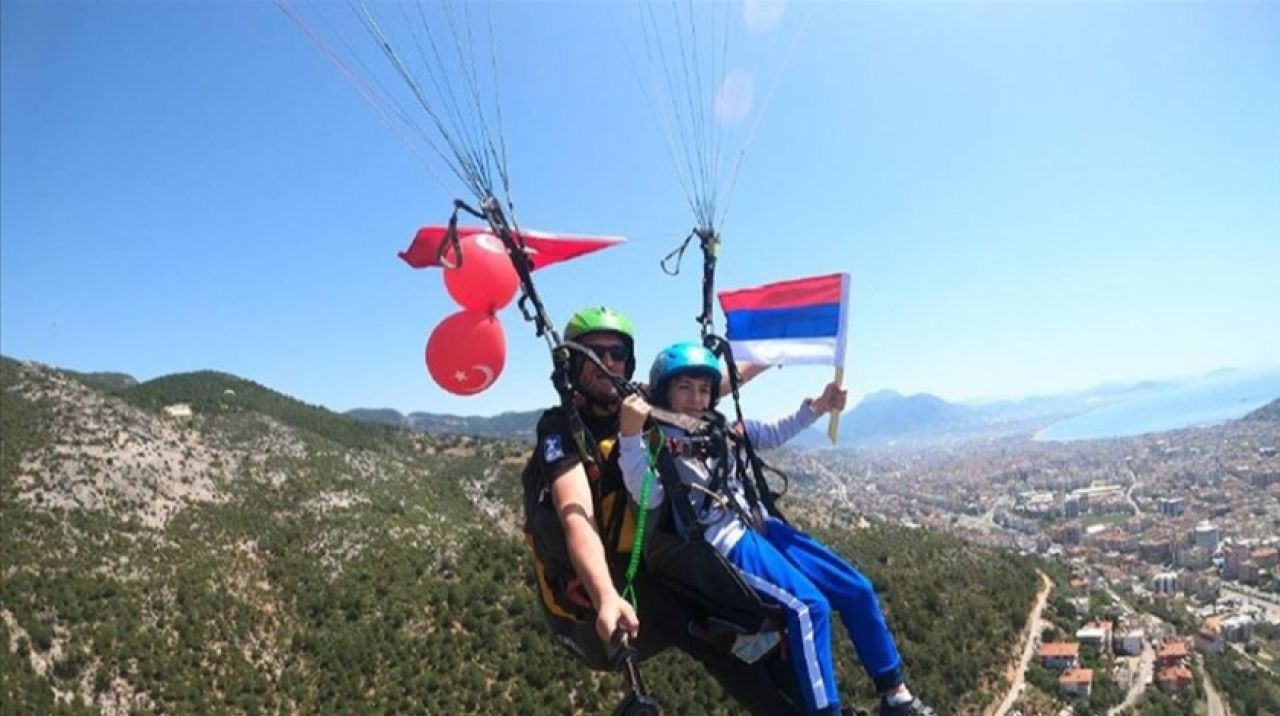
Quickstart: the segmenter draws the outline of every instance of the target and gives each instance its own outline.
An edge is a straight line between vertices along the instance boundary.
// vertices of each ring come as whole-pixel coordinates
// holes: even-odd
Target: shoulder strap
[[[687,540],[691,539],[702,540],[705,535],[690,502],[689,489],[679,477],[678,469],[675,463],[672,450],[664,450],[658,454],[656,463],[657,473],[666,493],[669,508],[678,521],[678,532]],[[655,427],[656,439],[664,439],[659,428]]]

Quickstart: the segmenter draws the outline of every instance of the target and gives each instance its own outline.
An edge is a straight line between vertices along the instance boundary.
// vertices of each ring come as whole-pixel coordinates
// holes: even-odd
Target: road
[[[991,716],[1005,716],[1013,706],[1023,689],[1023,683],[1031,659],[1035,655],[1039,640],[1039,636],[1043,628],[1042,614],[1052,587],[1052,581],[1042,572],[1038,572],[1041,586],[1027,623],[1024,636],[1025,643],[1016,674],[1007,693]]]
[[[1202,669],[1204,676],[1203,681],[1205,688],[1208,706],[1208,716],[1230,716],[1230,710],[1215,688],[1207,671]]]
[[[1255,609],[1261,612],[1266,621],[1280,624],[1280,599],[1274,595],[1240,585],[1223,583],[1220,589],[1221,596],[1233,598],[1238,600],[1247,607]]]
[[[1142,696],[1147,688],[1152,682],[1154,678],[1154,671],[1155,651],[1149,639],[1143,639],[1143,651],[1139,658],[1136,673],[1131,673],[1131,680],[1125,699],[1118,705],[1108,711],[1108,716],[1114,716],[1133,706]]]
[[[1155,651],[1148,633],[1148,638],[1143,638],[1143,651],[1140,655],[1136,673],[1131,672],[1130,684],[1123,702],[1108,711],[1108,716],[1115,716],[1136,703],[1142,696],[1146,689],[1154,681],[1154,671]],[[1139,614],[1111,588],[1110,584],[1104,581],[1104,589],[1114,601],[1122,607],[1130,614]],[[1155,616],[1145,614],[1141,616],[1145,622],[1147,619],[1159,621]]]
[[[1141,515],[1142,513],[1141,509],[1133,498],[1133,493],[1138,486],[1139,483],[1137,474],[1133,469],[1127,467],[1132,482],[1125,494],[1127,500],[1133,508],[1135,515]]]
[[[1246,594],[1275,605],[1280,606],[1280,594],[1267,592],[1245,585],[1236,583],[1232,583],[1226,586],[1232,590]]]
[[[1104,580],[1102,584],[1110,597],[1130,614],[1136,616],[1144,625],[1147,636],[1144,640],[1143,652],[1139,660],[1139,666],[1136,674],[1131,674],[1131,679],[1125,700],[1118,706],[1108,710],[1108,716],[1115,716],[1138,701],[1154,680],[1154,672],[1155,650],[1151,642],[1154,636],[1173,633],[1174,629],[1166,622],[1151,614],[1138,611],[1116,593],[1109,583]]]

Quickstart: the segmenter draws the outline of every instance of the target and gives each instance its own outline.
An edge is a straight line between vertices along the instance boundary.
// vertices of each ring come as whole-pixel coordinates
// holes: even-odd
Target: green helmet
[[[632,323],[626,316],[607,307],[590,307],[579,310],[571,316],[563,331],[564,339],[575,341],[588,334],[598,332],[606,332],[618,334],[624,339],[630,354],[626,362],[625,377],[629,380],[633,374],[636,366],[634,351],[634,328]]]

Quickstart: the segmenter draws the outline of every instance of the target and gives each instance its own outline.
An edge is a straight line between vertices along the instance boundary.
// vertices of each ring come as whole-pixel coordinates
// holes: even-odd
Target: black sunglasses
[[[625,362],[630,356],[630,350],[624,345],[614,344],[612,345],[589,345],[585,346],[600,360],[604,360],[607,356],[617,362]]]

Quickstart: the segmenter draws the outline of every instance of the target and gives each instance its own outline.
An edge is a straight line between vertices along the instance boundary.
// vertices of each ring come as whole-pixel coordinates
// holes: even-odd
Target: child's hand
[[[835,382],[831,382],[824,389],[823,393],[810,401],[810,406],[816,413],[843,412],[847,401],[847,390],[839,386]]]
[[[650,405],[639,394],[632,394],[623,400],[620,407],[620,435],[629,436],[639,433],[650,413]]]

